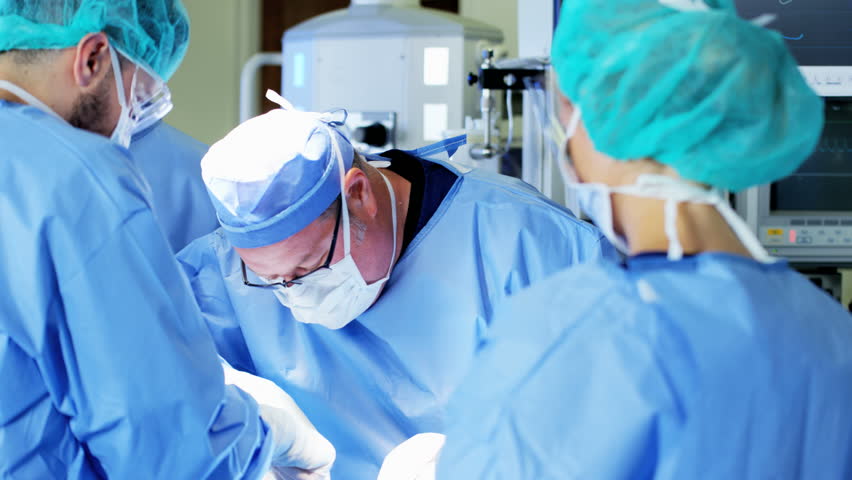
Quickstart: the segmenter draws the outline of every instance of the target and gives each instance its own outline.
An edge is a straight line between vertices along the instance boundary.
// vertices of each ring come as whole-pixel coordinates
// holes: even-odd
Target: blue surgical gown
[[[0,320],[0,479],[146,479],[259,478],[269,464],[272,446],[265,424],[259,419],[255,402],[235,387],[224,385],[222,371],[212,342],[188,286],[150,210],[145,184],[124,150],[102,137],[74,128],[32,107],[0,101]]]
[[[320,432],[334,444],[338,454],[332,476],[345,479],[374,479],[387,452],[417,432],[444,430],[444,407],[471,359],[483,331],[487,330],[494,306],[506,296],[565,267],[615,253],[597,229],[577,219],[519,180],[479,171],[461,172],[449,164],[445,165],[461,175],[425,227],[414,238],[394,268],[382,295],[366,313],[339,331],[297,322],[269,290],[243,286],[239,259],[220,230],[196,241],[179,254],[221,355],[235,367],[272,380],[291,394]]]
[[[148,182],[152,193],[152,209],[174,252],[178,252],[193,240],[213,231],[218,227],[218,221],[201,176],[200,162],[209,147],[163,122],[159,122],[134,136],[130,146],[133,160]]]
[[[513,297],[501,307],[470,372],[450,403],[448,439],[439,462],[437,479],[666,479],[852,479],[852,317],[832,299],[782,262],[764,265],[743,257],[719,253],[706,253],[671,263],[663,254],[631,258],[626,266],[601,262],[558,273]]]

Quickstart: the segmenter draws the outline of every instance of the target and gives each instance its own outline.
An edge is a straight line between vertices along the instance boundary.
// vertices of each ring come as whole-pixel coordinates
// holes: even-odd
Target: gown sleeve
[[[259,478],[270,464],[271,446],[266,425],[259,419],[257,403],[237,388],[224,385],[223,374],[213,344],[188,287],[151,212],[144,208],[131,213],[112,232],[105,232],[98,246],[75,272],[57,278],[58,285],[52,312],[63,319],[48,336],[53,354],[42,359],[39,368],[61,412],[68,416],[71,430],[108,478]],[[61,263],[63,244],[52,245],[55,261]]]

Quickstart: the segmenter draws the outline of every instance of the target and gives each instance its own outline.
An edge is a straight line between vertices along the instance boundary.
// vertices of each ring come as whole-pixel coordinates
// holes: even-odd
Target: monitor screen
[[[852,103],[830,102],[826,108],[826,123],[817,149],[799,169],[791,176],[772,184],[770,196],[770,210],[775,211],[789,211],[794,212],[809,211],[847,213],[852,211]]]
[[[798,62],[802,66],[852,65],[852,2],[845,0],[736,0],[737,9],[741,16],[748,19],[767,13],[775,14],[778,18],[767,27],[780,32],[787,42]]]
[[[803,74],[808,82],[821,96],[840,97],[852,96],[852,1],[846,0],[736,0],[737,11],[743,18],[752,19],[767,13],[776,15],[776,19],[766,27],[777,31],[782,35],[802,70]]]

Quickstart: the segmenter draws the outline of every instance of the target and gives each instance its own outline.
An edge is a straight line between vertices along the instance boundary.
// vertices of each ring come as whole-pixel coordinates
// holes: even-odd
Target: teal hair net
[[[180,0],[0,0],[0,52],[11,50],[58,49],[74,46],[86,34],[104,31],[115,46],[123,55],[168,82],[185,55],[189,39],[189,22],[187,14]]]
[[[628,160],[648,157],[674,168],[683,178],[735,191],[757,184],[767,183],[789,175],[808,157],[818,142],[823,122],[823,102],[807,85],[780,35],[737,17],[732,1],[723,0],[699,2],[687,0],[575,0],[564,2],[552,49],[552,61],[563,94],[582,109],[584,125],[598,150],[618,160]],[[679,4],[686,11],[667,4]]]

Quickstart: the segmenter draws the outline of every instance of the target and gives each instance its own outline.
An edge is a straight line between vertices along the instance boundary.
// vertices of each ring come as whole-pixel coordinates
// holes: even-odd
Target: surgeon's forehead
[[[251,266],[255,273],[262,275],[283,275],[296,268],[305,267],[319,254],[326,255],[331,239],[328,230],[327,218],[320,217],[295,234],[277,243],[268,246],[251,249],[236,249],[247,265]]]

